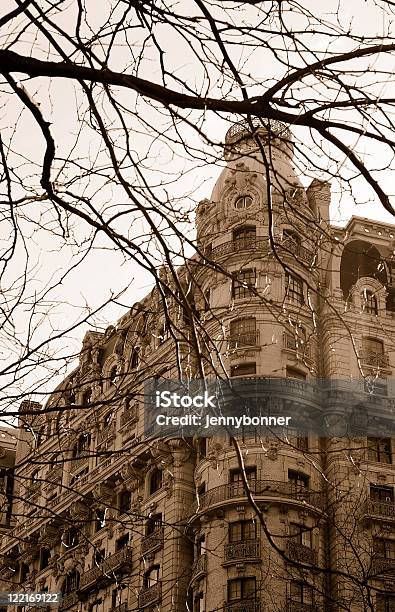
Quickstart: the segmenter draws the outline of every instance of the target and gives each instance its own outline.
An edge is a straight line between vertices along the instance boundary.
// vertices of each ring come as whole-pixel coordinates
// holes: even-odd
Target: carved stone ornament
[[[53,546],[59,539],[60,534],[59,533],[59,529],[53,525],[47,524],[41,527],[39,531],[39,540],[41,545],[45,547],[46,546]]]
[[[95,501],[98,501],[108,505],[111,504],[114,494],[113,488],[109,486],[105,483],[98,483],[91,493]]]
[[[279,443],[277,440],[268,438],[266,442],[267,451],[265,452],[267,458],[273,461],[277,460],[278,456],[278,451]]]
[[[184,440],[179,439],[169,440],[168,445],[171,450],[173,458],[173,465],[176,467],[180,467],[189,460],[193,451],[192,447],[184,442]]]

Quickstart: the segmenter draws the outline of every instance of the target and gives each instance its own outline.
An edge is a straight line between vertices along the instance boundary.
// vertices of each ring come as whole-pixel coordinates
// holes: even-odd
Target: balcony
[[[89,457],[87,456],[82,456],[84,457],[80,457],[74,458],[71,462],[71,471],[74,472],[79,469],[84,467],[88,465]]]
[[[248,561],[253,561],[260,560],[260,541],[258,538],[253,540],[247,540],[236,542],[229,543],[225,545],[224,550],[224,557],[225,563],[229,562]]]
[[[128,606],[127,602],[124,602],[112,608],[108,611],[111,612],[128,612]]]
[[[59,464],[61,465],[56,465],[50,469],[47,473],[46,478],[47,483],[52,483],[56,482],[56,483],[61,480],[63,473],[63,465]]]
[[[259,331],[253,331],[236,334],[229,336],[228,340],[229,348],[232,349],[255,347],[259,346]]]
[[[377,574],[378,575],[383,574],[387,576],[395,574],[395,559],[380,557],[376,557],[372,559],[372,570],[373,574]]]
[[[287,543],[287,556],[293,561],[315,565],[317,564],[318,556],[316,551],[309,547],[305,545],[289,540]]]
[[[163,527],[159,527],[161,528],[156,529],[153,533],[148,535],[142,539],[141,544],[141,555],[147,554],[148,552],[152,552],[160,549],[163,547],[164,537],[164,531]]]
[[[103,562],[82,574],[80,581],[80,590],[88,589],[94,585],[98,581],[115,581],[114,572],[126,566],[129,570],[132,562],[132,549],[129,547],[125,547],[106,558]]]
[[[296,487],[292,482],[288,482],[267,480],[251,480],[249,484],[251,492],[255,499],[266,499],[281,498],[290,499],[301,503],[308,504],[322,510],[324,506],[324,498],[323,493],[310,490],[306,487]],[[238,499],[245,499],[247,495],[242,482],[237,482],[218,486],[208,491],[200,497],[200,506],[195,508],[195,512],[205,512],[209,507],[215,506]]]
[[[102,430],[98,432],[98,436],[97,440],[98,444],[99,444],[111,437],[115,436],[115,421],[111,423]]]
[[[279,256],[284,255],[292,258],[303,263],[308,266],[311,266],[315,258],[315,254],[311,251],[300,244],[296,241],[289,237],[287,237],[280,243],[276,245]]]
[[[206,575],[207,571],[207,554],[203,553],[195,560],[192,567],[191,582],[194,580]]]
[[[220,258],[234,253],[238,253],[247,250],[258,250],[268,252],[268,240],[263,238],[253,237],[247,237],[243,239],[238,239],[232,240],[212,248],[211,255],[212,259]]]
[[[27,500],[28,499],[29,499],[35,495],[40,494],[41,482],[32,482],[28,487],[25,494]]]
[[[161,599],[161,582],[158,582],[153,585],[142,589],[139,594],[138,601],[138,605],[141,609],[141,607],[145,607],[154,603]]]
[[[79,596],[77,592],[73,592],[69,594],[62,597],[61,603],[59,607],[59,612],[66,610],[79,602]]]
[[[260,601],[257,599],[250,600],[246,599],[238,601],[225,603],[223,608],[224,612],[260,612],[261,610]]]
[[[389,521],[395,521],[395,502],[390,500],[391,501],[387,501],[375,500],[370,499],[366,500],[362,507],[362,514],[366,517],[379,519]]]
[[[389,368],[389,353],[381,353],[365,349],[359,352],[359,359],[362,364],[373,367],[378,368]]]

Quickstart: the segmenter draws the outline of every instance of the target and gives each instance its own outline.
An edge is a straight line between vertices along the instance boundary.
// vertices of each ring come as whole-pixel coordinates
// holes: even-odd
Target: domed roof
[[[236,172],[251,172],[256,173],[260,184],[266,185],[266,168],[260,150],[249,129],[243,124],[237,124],[230,128],[226,136],[225,157],[227,164],[222,170],[214,186],[211,197],[212,202],[218,202],[229,183],[233,179]],[[278,124],[275,128],[280,137],[271,139],[271,146],[264,143],[268,136],[267,129],[261,126],[257,127],[255,134],[259,134],[265,147],[267,156],[271,165],[270,172],[271,184],[282,193],[293,186],[302,187],[302,184],[296,174],[292,162],[292,146],[289,131],[281,123],[281,134]]]

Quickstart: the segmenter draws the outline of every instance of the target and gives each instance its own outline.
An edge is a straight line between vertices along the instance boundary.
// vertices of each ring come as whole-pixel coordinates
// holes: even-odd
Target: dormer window
[[[235,208],[238,209],[245,209],[251,207],[253,202],[252,197],[247,195],[243,195],[238,198],[237,199],[235,203]]]

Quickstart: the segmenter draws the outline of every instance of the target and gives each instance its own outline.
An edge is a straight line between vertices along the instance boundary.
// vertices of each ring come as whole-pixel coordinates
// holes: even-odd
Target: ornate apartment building
[[[395,352],[395,226],[354,217],[342,229],[329,222],[330,185],[315,179],[306,190],[294,170],[292,138],[282,124],[256,129],[254,138],[245,125],[237,124],[226,134],[225,166],[209,199],[200,202],[196,210],[197,252],[176,274],[163,267],[157,287],[104,333],[87,332],[82,346],[79,365],[54,392],[42,414],[39,405],[23,401],[16,451],[14,493],[11,522],[1,546],[2,591],[62,593],[59,610],[95,612],[256,612],[395,611],[395,475],[391,431],[364,432],[363,423],[359,434],[326,438],[289,429],[276,436],[257,434],[237,437],[246,475],[255,505],[249,499],[235,445],[221,430],[211,438],[144,439],[144,381],[150,378],[291,378],[289,402],[303,405],[305,389],[314,403],[314,382],[324,379],[332,382],[323,418],[338,418],[350,400],[350,387],[364,415],[377,406],[390,412],[395,406],[391,383]],[[9,612],[35,610],[34,604],[8,605]]]

